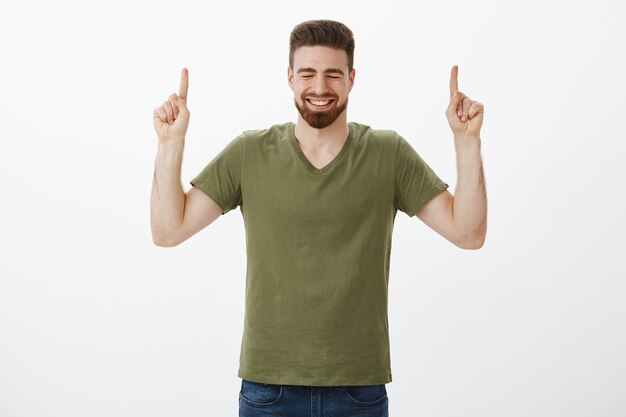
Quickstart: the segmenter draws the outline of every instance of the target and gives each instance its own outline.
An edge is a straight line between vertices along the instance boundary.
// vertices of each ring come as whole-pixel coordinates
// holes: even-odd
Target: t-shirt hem
[[[300,377],[292,375],[263,375],[239,370],[237,377],[250,381],[259,383],[281,385],[319,386],[349,386],[386,384],[392,382],[391,374],[387,374],[371,375],[360,377],[333,376],[329,377]]]
[[[422,208],[432,199],[439,194],[448,188],[450,186],[446,183],[443,182],[432,188],[429,192],[425,194],[420,196],[420,198],[417,202],[407,209],[406,214],[412,217],[416,215],[419,211]]]
[[[193,186],[201,190],[209,197],[219,206],[222,211],[222,214],[225,214],[231,210],[227,204],[218,197],[218,193],[213,190],[209,188],[202,182],[196,178],[189,182]]]

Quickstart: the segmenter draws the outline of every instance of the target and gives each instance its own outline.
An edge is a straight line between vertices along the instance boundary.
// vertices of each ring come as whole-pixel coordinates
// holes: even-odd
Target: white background
[[[460,90],[484,104],[483,154],[489,201],[489,230],[486,244],[479,252],[457,249],[416,219],[397,213],[390,280],[390,322],[393,382],[388,385],[391,416],[617,417],[626,415],[626,177],[624,9],[618,0],[582,1],[303,2],[79,1],[3,1],[0,19],[0,119],[0,416],[5,417],[236,416],[240,381],[236,376],[242,327],[245,271],[245,235],[240,211],[235,209],[177,248],[159,248],[152,244],[149,225],[149,201],[156,145],[151,111],[177,89],[181,67],[189,67],[191,119],[182,171],[183,187],[231,140],[241,132],[297,119],[286,79],[289,34],[294,25],[310,18],[340,19],[353,30],[356,40],[356,83],[350,98],[348,119],[401,133],[454,191],[456,172],[453,142],[445,117],[450,67],[458,63]]]

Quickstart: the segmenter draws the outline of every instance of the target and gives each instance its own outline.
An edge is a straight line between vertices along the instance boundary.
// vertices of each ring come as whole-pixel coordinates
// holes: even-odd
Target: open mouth
[[[335,101],[335,99],[333,98],[318,99],[316,98],[307,98],[306,101],[313,110],[322,111],[330,109]]]

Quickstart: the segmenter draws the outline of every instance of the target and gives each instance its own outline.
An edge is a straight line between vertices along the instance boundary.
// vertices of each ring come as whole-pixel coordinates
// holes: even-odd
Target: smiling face
[[[302,118],[313,128],[322,129],[331,125],[341,116],[345,119],[345,111],[347,107],[349,93],[354,81],[355,70],[348,70],[348,59],[345,51],[324,46],[302,46],[295,50],[293,56],[293,68],[288,68],[288,78],[289,84],[294,93],[294,102]]]

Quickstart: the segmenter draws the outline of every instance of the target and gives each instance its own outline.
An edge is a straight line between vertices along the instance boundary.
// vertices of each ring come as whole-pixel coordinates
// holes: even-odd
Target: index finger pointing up
[[[458,67],[459,66],[455,65],[452,67],[450,81],[450,98],[453,98],[452,97],[457,90],[458,92]]]
[[[179,90],[179,96],[182,100],[186,101],[187,100],[188,88],[188,70],[187,68],[183,68],[181,74],[181,78]]]

